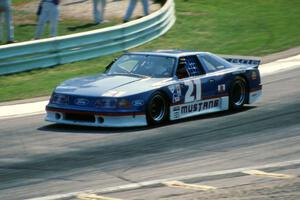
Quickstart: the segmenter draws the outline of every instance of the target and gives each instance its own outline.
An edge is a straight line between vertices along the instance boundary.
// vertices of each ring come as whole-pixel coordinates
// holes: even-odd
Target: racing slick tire
[[[146,110],[147,120],[148,124],[158,124],[167,120],[169,115],[169,106],[168,102],[164,96],[161,92],[155,92],[151,97],[147,105]]]
[[[244,105],[246,101],[247,95],[247,83],[244,78],[240,77],[236,77],[232,83],[231,84],[229,90],[229,109],[234,110],[241,109]]]

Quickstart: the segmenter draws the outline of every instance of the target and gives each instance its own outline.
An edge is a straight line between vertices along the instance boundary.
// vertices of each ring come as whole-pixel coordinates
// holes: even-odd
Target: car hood
[[[96,76],[84,77],[68,80],[64,82],[56,88],[55,92],[60,93],[76,95],[85,96],[93,96],[98,97],[102,96],[109,97],[118,97],[132,95],[151,90],[163,84],[159,83],[164,83],[171,78],[154,78],[134,76],[120,75],[111,75],[101,74],[103,75]]]

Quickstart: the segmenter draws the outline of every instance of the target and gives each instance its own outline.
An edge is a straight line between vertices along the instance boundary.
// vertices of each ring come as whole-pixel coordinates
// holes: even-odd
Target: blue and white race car
[[[261,61],[255,60],[232,58],[222,58],[211,53],[168,50],[153,52],[140,52],[126,53],[107,66],[105,73],[94,76],[75,78],[64,82],[55,89],[46,108],[47,113],[46,120],[62,124],[84,125],[88,126],[113,127],[144,126],[148,124],[156,124],[168,120],[175,120],[202,114],[241,108],[245,104],[251,104],[258,100],[262,93],[262,88],[258,66]]]

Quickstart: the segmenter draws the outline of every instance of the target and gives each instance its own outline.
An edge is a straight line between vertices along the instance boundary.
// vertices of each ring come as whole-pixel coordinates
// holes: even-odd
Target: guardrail
[[[125,50],[141,45],[160,36],[169,30],[175,22],[175,15],[174,0],[168,0],[161,9],[151,14],[140,19],[123,24],[92,31],[47,39],[19,43],[2,46],[0,48],[0,75],[2,75],[30,70],[39,68],[43,68],[77,61],[84,60]]]

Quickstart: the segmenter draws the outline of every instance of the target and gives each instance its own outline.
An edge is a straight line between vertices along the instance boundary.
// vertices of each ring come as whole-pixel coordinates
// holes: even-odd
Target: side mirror
[[[116,58],[108,64],[105,68],[105,72],[107,72],[116,61],[118,59]]]

